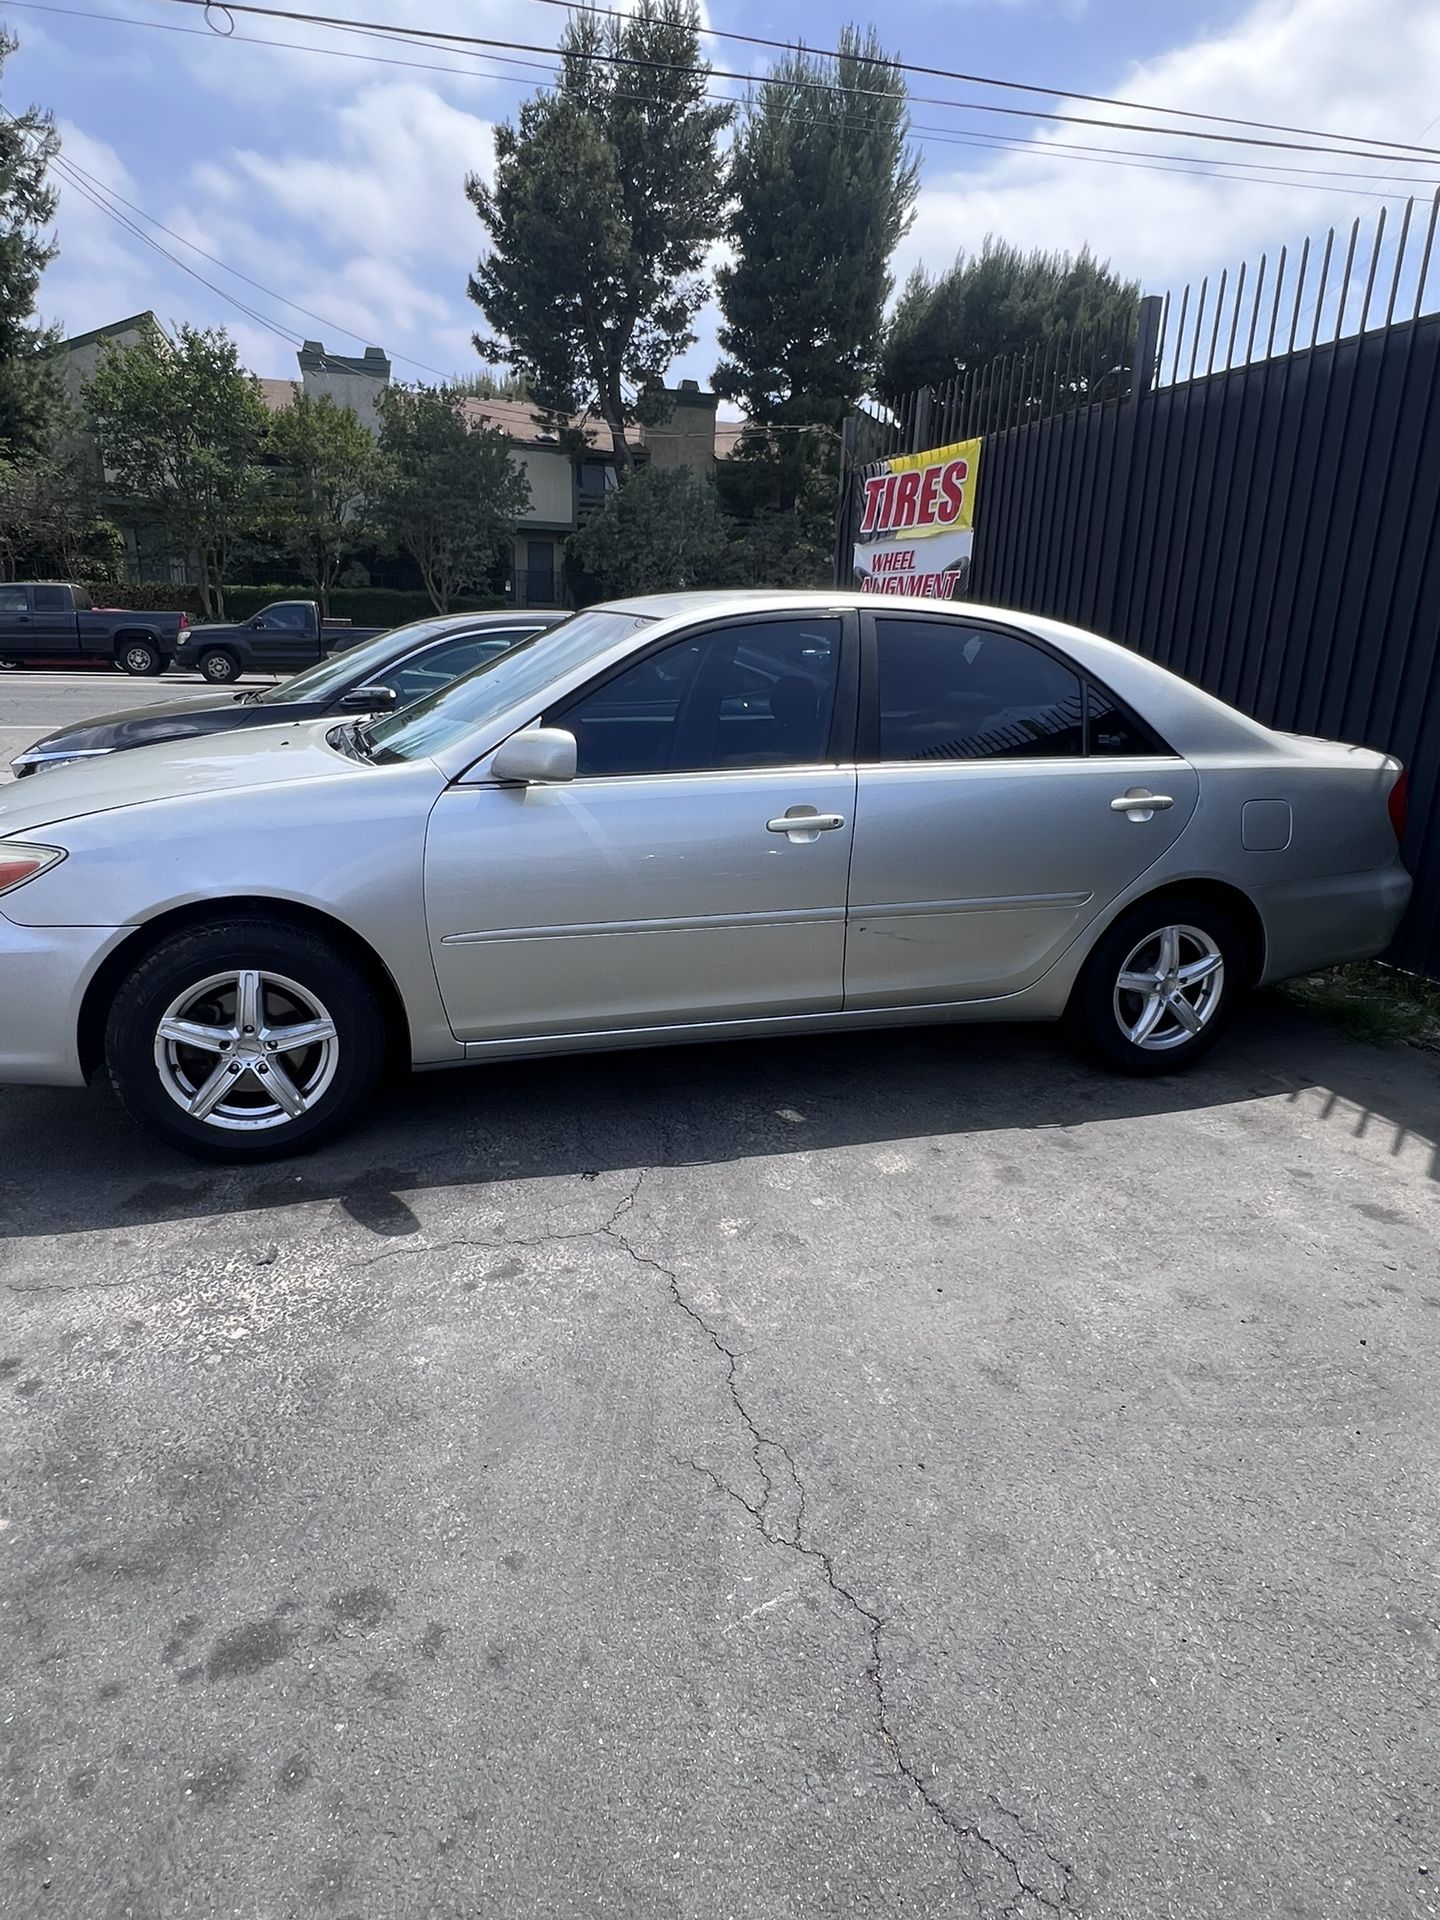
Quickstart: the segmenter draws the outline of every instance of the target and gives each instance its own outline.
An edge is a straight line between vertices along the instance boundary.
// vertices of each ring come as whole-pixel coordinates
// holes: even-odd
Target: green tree
[[[6,578],[52,575],[82,580],[107,577],[117,572],[123,559],[123,537],[102,512],[89,461],[83,448],[58,442],[20,460],[0,460],[0,570]]]
[[[889,259],[912,219],[919,171],[908,151],[905,80],[884,55],[875,34],[846,27],[835,59],[794,50],[772,67],[767,84],[751,100],[737,138],[732,177],[736,203],[729,234],[736,258],[718,273],[723,360],[715,378],[717,392],[738,401],[756,426],[821,422],[836,426],[864,391],[875,364],[890,283]]]
[[[330,593],[347,558],[370,538],[374,524],[373,503],[379,480],[379,459],[375,439],[350,408],[338,405],[328,394],[313,398],[300,392],[291,406],[271,416],[267,441],[269,462],[265,527],[281,549],[301,571],[322,612],[328,614]]]
[[[562,39],[559,90],[523,103],[516,124],[497,127],[493,185],[471,174],[465,189],[489,237],[490,249],[469,279],[469,292],[494,331],[474,338],[482,359],[512,369],[551,419],[588,406],[604,418],[622,471],[632,464],[625,427],[644,414],[644,395],[661,385],[672,359],[694,340],[691,323],[706,294],[700,270],[706,249],[722,229],[727,190],[715,143],[732,110],[705,101],[709,70],[700,55],[699,16],[694,0],[638,0],[632,11],[611,20],[583,14],[571,20]]]
[[[180,551],[192,557],[205,614],[224,614],[223,582],[232,550],[255,514],[259,456],[267,422],[258,382],[241,366],[237,346],[224,329],[202,330],[182,325],[173,344],[159,332],[130,345],[111,345],[83,393],[106,467],[121,492],[153,509]]]
[[[504,434],[468,424],[464,396],[448,387],[390,387],[379,397],[381,470],[376,501],[376,517],[389,538],[415,559],[436,611],[447,612],[455,596],[483,587],[530,500],[529,480],[513,460]]]
[[[36,307],[41,275],[58,250],[49,234],[58,198],[48,179],[48,169],[61,146],[52,115],[32,106],[17,114],[0,109],[0,459],[25,459],[48,445],[59,400],[59,385],[54,360],[55,332],[38,321]],[[0,27],[0,82],[5,61],[18,47],[16,38]]]
[[[988,235],[978,255],[959,257],[951,268],[933,279],[917,267],[904,288],[886,333],[882,355],[881,390],[891,396],[941,384],[960,374],[984,368],[997,357],[1030,350],[1074,331],[1124,339],[1135,323],[1140,295],[1139,282],[1125,281],[1083,247],[1078,254],[1024,250]]]
[[[713,487],[686,469],[661,470],[648,466],[635,472],[623,486],[607,494],[602,505],[568,543],[571,556],[597,584],[600,598],[712,585],[718,580],[728,531]]]

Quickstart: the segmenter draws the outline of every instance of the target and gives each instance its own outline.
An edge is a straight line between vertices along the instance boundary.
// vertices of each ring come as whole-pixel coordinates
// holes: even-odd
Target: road
[[[1045,1032],[902,1033],[520,1065],[421,1078],[386,1097],[355,1136],[308,1159],[250,1171],[204,1169],[136,1138],[106,1091],[0,1090],[0,1274],[4,1275],[3,1790],[8,1918],[181,1920],[182,1915],[812,1920],[815,1915],[1117,1920],[1407,1920],[1440,1910],[1435,1742],[1440,1368],[1440,1085],[1433,1056],[1352,1046],[1272,997],[1256,1002],[1216,1058],[1183,1080],[1133,1083],[1092,1073]]]
[[[0,671],[0,780],[8,776],[10,759],[39,737],[59,727],[97,715],[153,705],[207,691],[207,685],[197,673],[171,671],[155,679],[130,677],[109,669],[70,670]],[[246,686],[266,684],[274,679],[272,674],[245,676],[239,684]]]

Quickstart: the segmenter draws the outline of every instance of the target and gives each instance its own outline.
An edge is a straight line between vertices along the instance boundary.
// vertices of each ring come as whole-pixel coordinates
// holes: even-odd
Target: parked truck
[[[345,622],[323,619],[316,602],[309,600],[287,600],[270,603],[248,620],[228,625],[206,624],[189,628],[176,652],[177,665],[196,670],[210,683],[225,684],[250,671],[293,674],[329,655],[381,634],[385,628],[354,627]]]
[[[0,582],[0,665],[37,666],[110,663],[131,675],[158,675],[169,664],[189,623],[185,612],[157,612],[96,608],[83,586],[64,582]]]

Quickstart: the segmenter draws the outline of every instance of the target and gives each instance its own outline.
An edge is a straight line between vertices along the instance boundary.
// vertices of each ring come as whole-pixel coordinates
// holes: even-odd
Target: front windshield
[[[251,696],[258,704],[324,703],[358,678],[364,682],[419,646],[456,630],[461,624],[453,614],[414,622],[392,629],[361,644],[330,655],[308,669]]]
[[[404,712],[374,722],[363,736],[378,758],[412,760],[436,754],[512,708],[534,700],[538,708],[552,683],[653,621],[647,617],[605,609],[592,609],[527,639],[443,689],[410,706]]]

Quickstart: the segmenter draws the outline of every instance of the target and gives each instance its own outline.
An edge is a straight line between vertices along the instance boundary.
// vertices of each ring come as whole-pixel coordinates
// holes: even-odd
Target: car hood
[[[368,763],[351,760],[326,744],[325,735],[338,723],[330,718],[157,743],[142,753],[126,753],[62,765],[40,776],[0,787],[0,838],[13,839],[78,816],[214,792],[292,784],[349,774],[362,779],[372,770]]]
[[[190,730],[197,715],[229,714],[242,704],[235,694],[209,692],[141,708],[132,708],[89,718],[57,729],[32,744],[38,749],[69,749],[126,748],[168,738],[181,737]]]

